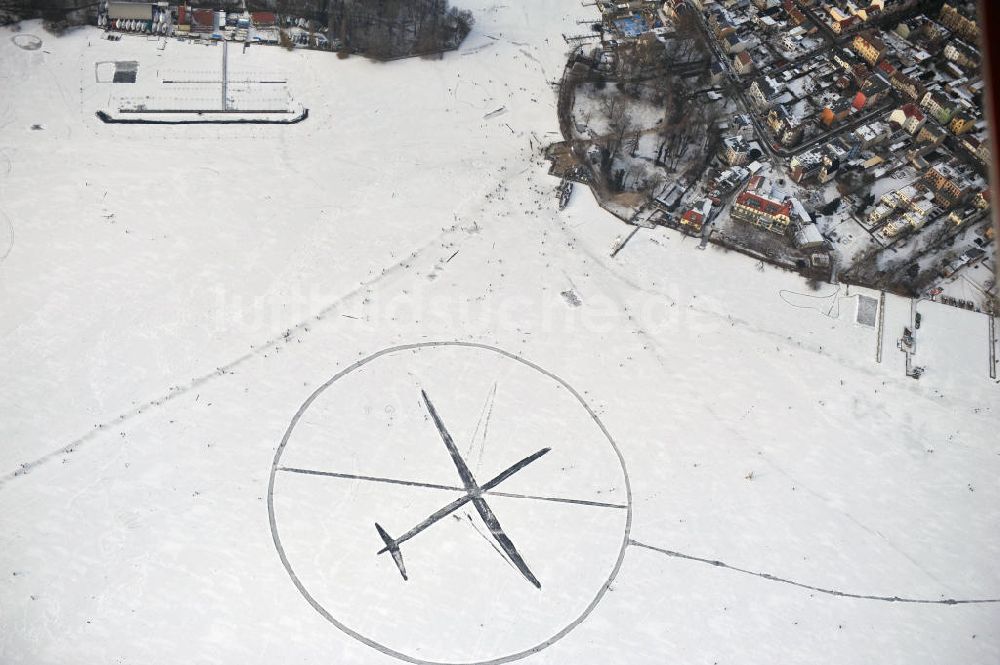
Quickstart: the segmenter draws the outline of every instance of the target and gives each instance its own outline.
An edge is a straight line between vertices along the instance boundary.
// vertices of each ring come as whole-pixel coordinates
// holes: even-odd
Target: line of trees
[[[327,14],[331,40],[339,40],[343,48],[377,58],[385,59],[438,52],[458,47],[471,30],[474,21],[471,12],[450,7],[448,0],[328,0]]]
[[[45,26],[50,32],[59,33],[71,26],[92,23],[97,19],[98,0],[0,0],[0,25],[15,23],[20,20],[41,19],[45,22]]]

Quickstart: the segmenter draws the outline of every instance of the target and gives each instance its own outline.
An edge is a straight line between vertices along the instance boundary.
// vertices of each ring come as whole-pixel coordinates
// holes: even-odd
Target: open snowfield
[[[21,27],[44,40],[39,50],[24,50],[0,32],[0,664],[68,664],[496,662],[522,656],[529,663],[980,664],[1000,663],[1000,387],[988,377],[989,328],[983,316],[922,302],[913,363],[927,369],[918,382],[906,376],[897,341],[911,318],[911,302],[888,296],[879,327],[857,323],[860,289],[824,285],[814,292],[799,278],[663,230],[641,230],[613,260],[608,253],[629,229],[600,209],[581,186],[561,213],[537,146],[558,139],[554,89],[567,51],[559,33],[576,34],[595,9],[567,1],[498,4],[468,0],[478,25],[460,50],[441,59],[377,63],[277,48],[229,49],[233,71],[280,73],[310,118],[295,126],[111,126],[93,115],[118,95],[162,93],[157,72],[208,72],[220,64],[219,48],[131,38],[109,43],[93,28],[54,38],[33,22]],[[481,495],[541,585],[537,589],[495,541],[470,501],[400,545],[409,580],[402,580],[373,523],[397,539],[466,491],[421,391],[425,391],[481,487],[519,461],[539,456]],[[138,62],[136,84],[104,82],[98,62]]]

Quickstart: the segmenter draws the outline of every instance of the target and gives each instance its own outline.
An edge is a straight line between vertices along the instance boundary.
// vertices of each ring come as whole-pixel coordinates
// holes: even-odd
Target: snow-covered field
[[[522,655],[531,663],[993,663],[1000,661],[1000,386],[988,378],[988,327],[985,317],[922,302],[913,363],[927,368],[919,382],[904,376],[904,354],[895,347],[911,314],[910,302],[888,296],[878,364],[878,328],[857,323],[858,296],[878,293],[825,285],[813,292],[801,279],[696,241],[642,229],[613,260],[610,249],[628,231],[579,188],[560,214],[537,145],[558,138],[553,82],[560,78],[565,43],[594,10],[574,2],[468,3],[478,26],[458,53],[384,65],[329,54],[252,47],[228,60],[240,72],[282,72],[310,119],[295,126],[105,126],[93,116],[120,89],[148,84],[156,71],[216,68],[218,48],[131,38],[109,43],[94,29],[44,39],[40,50],[21,50],[0,30],[0,663],[480,663]],[[484,496],[542,587],[531,586],[501,550],[468,502],[401,546],[410,579],[404,582],[386,554],[372,521],[397,537],[465,491],[422,399],[431,398],[480,484],[543,447],[552,449]],[[99,83],[96,63],[139,62],[137,84]]]

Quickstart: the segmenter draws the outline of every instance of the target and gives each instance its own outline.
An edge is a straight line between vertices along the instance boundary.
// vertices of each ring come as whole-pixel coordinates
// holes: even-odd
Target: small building
[[[745,51],[746,45],[735,33],[731,33],[724,38],[723,43],[724,48],[727,54],[736,54]]]
[[[794,243],[797,248],[805,250],[816,249],[825,246],[825,240],[816,225],[817,224],[811,223],[804,223],[796,224],[794,234]]]
[[[211,10],[199,9],[193,9],[190,13],[191,32],[196,33],[212,33],[216,31],[217,25],[217,13]]]
[[[754,137],[754,128],[752,120],[748,114],[739,114],[734,117],[732,127],[736,135],[745,139],[750,139]]]
[[[699,205],[684,212],[681,217],[680,223],[695,232],[700,232],[703,226],[708,220],[712,204],[709,199],[705,199]]]
[[[136,2],[127,2],[112,0],[108,2],[107,13],[108,20],[134,20],[151,22],[153,20],[154,4],[150,3]]]
[[[277,26],[277,18],[276,14],[272,12],[259,11],[250,13],[250,19],[255,28],[269,28]]]

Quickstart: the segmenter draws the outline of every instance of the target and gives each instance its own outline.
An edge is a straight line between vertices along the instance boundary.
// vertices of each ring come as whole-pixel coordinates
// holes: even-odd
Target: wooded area
[[[344,48],[377,58],[391,58],[432,53],[457,47],[469,32],[473,24],[471,12],[449,7],[449,0],[328,0],[329,39],[340,41]]]
[[[329,26],[329,39],[344,50],[381,59],[387,59],[440,52],[457,47],[470,31],[474,21],[471,12],[451,7],[448,0],[249,0],[246,4],[250,11],[274,11],[285,17],[312,19]],[[98,2],[85,0],[0,0],[0,22],[39,18],[45,19],[47,28],[57,32],[69,26],[95,22]],[[204,2],[206,7],[238,10],[238,1]]]

